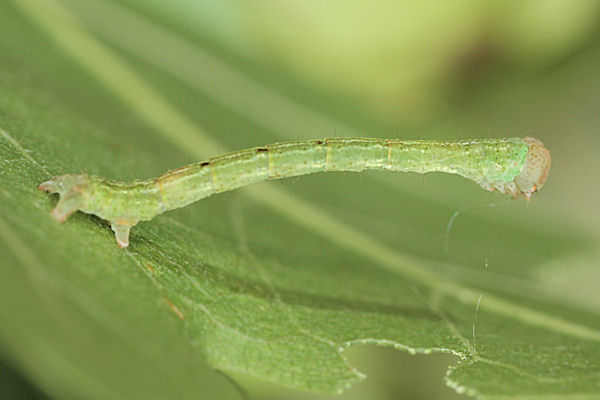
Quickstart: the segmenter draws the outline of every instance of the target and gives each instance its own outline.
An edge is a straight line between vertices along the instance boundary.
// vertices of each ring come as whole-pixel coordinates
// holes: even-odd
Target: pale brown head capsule
[[[544,145],[540,140],[530,137],[524,137],[523,139],[528,145],[528,154],[522,171],[515,179],[515,183],[521,193],[529,199],[531,195],[541,189],[545,182],[549,172],[551,161],[550,151]]]

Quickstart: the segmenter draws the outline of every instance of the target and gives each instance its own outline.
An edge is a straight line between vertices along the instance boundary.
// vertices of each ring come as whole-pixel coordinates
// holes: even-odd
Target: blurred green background
[[[150,24],[157,25],[200,50],[202,64],[211,72],[203,82],[202,71],[194,78],[208,96],[216,97],[218,105],[242,114],[250,125],[269,113],[270,134],[254,134],[241,123],[230,137],[218,137],[231,148],[239,149],[271,141],[334,136],[364,136],[426,138],[500,137],[529,135],[541,138],[552,151],[553,163],[548,184],[534,200],[537,214],[556,218],[542,220],[540,230],[569,222],[565,237],[573,230],[600,243],[600,72],[600,2],[595,0],[455,1],[289,1],[83,0],[60,1],[113,48],[127,51],[140,64],[150,59],[181,82],[197,72],[198,54],[157,39],[152,47],[143,47],[125,33],[127,29],[147,28],[127,20],[109,17],[117,5]],[[443,383],[447,367],[458,359],[449,355],[411,355],[389,348],[365,346],[346,351],[351,364],[369,377],[336,398],[369,400],[463,398]],[[549,291],[558,290],[590,312],[600,311],[597,283],[600,279],[599,262],[582,254],[580,261],[558,266],[546,275],[540,271],[537,282]],[[407,192],[424,202],[446,205],[455,210],[504,200],[454,189],[454,182],[435,177],[407,179]],[[0,366],[0,393],[3,399],[47,399],[25,371],[6,356]],[[333,397],[292,390],[239,373],[228,372],[250,399],[328,399]],[[28,63],[26,54],[37,50],[24,48],[21,59],[0,52],[0,69],[12,70]],[[2,48],[17,52],[15,32],[7,22],[0,26]],[[177,88],[170,92],[170,81],[151,68],[142,73],[153,76],[167,96],[179,96]],[[518,224],[519,216],[499,205],[491,219]],[[461,260],[460,251],[471,251],[482,260],[487,249],[453,249],[449,255],[435,255]],[[0,10],[24,17],[12,1],[0,0]],[[42,63],[26,66],[41,78],[48,67]],[[488,208],[468,212],[484,219]],[[194,95],[189,94],[188,110],[194,113]],[[126,177],[138,177],[134,165]],[[253,93],[264,94],[259,100],[252,97]],[[50,73],[46,79],[61,78]]]

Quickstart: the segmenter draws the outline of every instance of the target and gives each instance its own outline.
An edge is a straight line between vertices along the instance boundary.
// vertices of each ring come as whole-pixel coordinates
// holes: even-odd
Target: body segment
[[[51,214],[61,222],[78,209],[110,221],[120,247],[127,247],[129,229],[140,221],[145,221],[165,211],[182,207],[213,194],[231,190],[260,181],[296,176],[325,171],[360,171],[368,169],[409,172],[442,172],[458,174],[474,181],[487,190],[497,190],[515,197],[522,194],[527,197],[541,188],[546,178],[550,163],[549,153],[539,140],[531,138],[516,138],[458,141],[410,140],[359,138],[333,138],[328,139],[280,143],[231,153],[169,171],[156,178],[128,183],[112,182],[97,177],[82,175],[63,175],[41,184],[39,189],[60,193],[61,199]]]

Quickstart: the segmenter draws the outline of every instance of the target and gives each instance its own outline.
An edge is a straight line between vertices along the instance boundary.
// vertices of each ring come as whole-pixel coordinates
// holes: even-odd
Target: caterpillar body
[[[80,174],[72,174],[57,176],[39,185],[39,189],[52,193],[59,193],[60,199],[50,214],[61,223],[77,210],[109,220],[120,248],[129,246],[129,230],[139,222],[148,220],[165,211],[182,207],[213,194],[231,190],[260,181],[296,176],[325,171],[360,171],[370,169],[421,173],[442,172],[458,174],[475,182],[485,189],[507,193],[514,197],[523,196],[528,199],[544,185],[551,163],[550,153],[537,138],[517,138],[463,140],[459,141],[411,140],[363,138],[337,138],[279,143],[240,151],[215,157],[206,161],[187,165],[167,172],[153,179],[139,180],[128,183],[109,181],[99,177]]]

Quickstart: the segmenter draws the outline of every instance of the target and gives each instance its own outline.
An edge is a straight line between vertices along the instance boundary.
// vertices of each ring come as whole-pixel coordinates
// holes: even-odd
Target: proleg
[[[452,141],[382,139],[368,138],[336,138],[279,143],[235,152],[169,171],[156,178],[125,183],[109,181],[99,177],[82,174],[61,175],[39,185],[39,189],[61,195],[58,203],[50,214],[61,223],[78,210],[108,220],[120,247],[128,247],[130,229],[139,222],[148,220],[168,210],[182,207],[213,194],[231,190],[260,181],[328,171],[351,171],[376,170],[423,173],[442,172],[458,174],[471,180],[488,190],[497,190],[515,197],[524,196],[527,200],[545,184],[551,163],[550,153],[538,138],[483,139]]]

